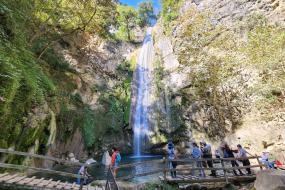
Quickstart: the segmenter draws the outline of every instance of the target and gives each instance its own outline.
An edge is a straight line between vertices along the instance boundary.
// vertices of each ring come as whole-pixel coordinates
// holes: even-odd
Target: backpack
[[[120,163],[121,159],[121,157],[120,153],[116,153],[116,157],[115,161],[116,163]]]

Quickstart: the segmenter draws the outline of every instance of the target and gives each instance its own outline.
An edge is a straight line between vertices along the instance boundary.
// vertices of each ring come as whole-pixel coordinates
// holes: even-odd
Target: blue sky
[[[147,0],[120,0],[121,3],[127,4],[131,6],[137,7],[140,2],[145,1]],[[161,0],[153,0],[151,1],[155,4],[154,5],[156,12],[160,9],[160,3],[159,1]]]

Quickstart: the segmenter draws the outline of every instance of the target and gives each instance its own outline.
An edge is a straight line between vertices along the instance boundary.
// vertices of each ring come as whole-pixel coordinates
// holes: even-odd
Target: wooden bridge
[[[184,184],[207,183],[213,183],[220,182],[224,183],[237,182],[253,181],[257,178],[255,174],[257,171],[265,169],[265,165],[261,164],[258,156],[248,157],[252,165],[247,166],[231,167],[231,161],[241,161],[244,159],[238,158],[224,158],[194,159],[190,158],[184,159],[167,160],[167,159],[160,160],[139,162],[134,164],[128,164],[119,166],[118,170],[137,167],[140,165],[143,167],[147,166],[148,164],[152,165],[153,164],[160,165],[158,168],[154,167],[153,170],[146,172],[141,173],[135,172],[131,175],[118,177],[117,180],[128,180],[137,177],[145,176],[150,175],[156,175],[162,182],[172,184],[178,184],[176,185]],[[244,175],[234,175],[233,170],[244,170],[246,169],[249,168],[252,170],[252,174],[248,175],[243,171]],[[209,161],[213,162],[213,168],[205,167],[197,167],[197,162],[206,162]],[[169,169],[169,162],[175,161],[178,165],[176,169]],[[196,173],[201,170],[205,170],[206,176],[202,177]],[[177,175],[175,178],[171,178],[170,172],[173,172],[176,171]],[[210,171],[215,171],[216,176],[210,176]]]
[[[0,187],[7,188],[29,189],[38,190],[38,189],[45,190],[70,189],[79,190],[104,190],[104,187],[95,187],[83,185],[82,181],[88,177],[77,174],[60,171],[50,169],[40,168],[22,165],[11,164],[0,162],[0,168],[2,168],[0,175]],[[56,163],[63,164],[71,166],[81,166],[85,163],[73,162],[48,156],[27,153],[25,152],[14,151],[5,149],[0,149],[0,153],[5,154],[28,157],[36,159],[40,159],[52,161]],[[80,178],[81,184],[77,184],[74,182],[70,182],[51,179],[37,178],[35,173],[27,173],[32,171],[33,172],[41,172],[45,174],[50,174],[74,179],[75,182],[77,178]]]
[[[82,182],[87,177],[72,173],[28,166],[5,163],[0,163],[0,168],[4,169],[2,173],[0,171],[0,187],[19,187],[25,189],[40,189],[44,190],[59,189],[109,190],[119,190],[117,183],[117,181],[126,181],[138,177],[156,175],[162,182],[167,183],[180,185],[181,184],[208,183],[224,182],[224,183],[248,181],[252,181],[256,178],[254,173],[258,170],[262,170],[266,167],[260,163],[258,156],[248,157],[251,162],[251,166],[246,166],[232,167],[230,164],[231,161],[240,161],[243,159],[236,158],[192,159],[191,158],[170,160],[164,159],[140,162],[118,166],[118,172],[128,170],[132,170],[131,175],[122,175],[115,178],[110,167],[106,177],[106,183],[103,185],[94,187],[89,185],[77,184],[74,182],[70,182],[51,179],[38,178],[33,173],[27,174],[28,171],[40,172],[72,178],[80,178]],[[49,160],[60,164],[81,166],[85,163],[76,163],[52,157],[21,152],[8,150],[4,149],[0,149],[0,153],[5,154],[9,154],[39,159]],[[237,176],[233,174],[233,170],[237,170],[239,169],[243,170],[249,168],[253,170],[253,175],[247,175]],[[197,167],[197,162],[206,162],[209,161],[213,162],[213,168],[205,167]],[[177,163],[178,165],[176,169],[169,169],[169,162],[173,161]],[[204,170],[206,174],[206,177],[201,177],[197,174],[200,170]],[[148,172],[139,172],[135,169],[139,167],[144,168]],[[174,178],[170,177],[170,172],[174,172],[175,170],[178,175]],[[216,176],[208,176],[211,170],[215,171]]]

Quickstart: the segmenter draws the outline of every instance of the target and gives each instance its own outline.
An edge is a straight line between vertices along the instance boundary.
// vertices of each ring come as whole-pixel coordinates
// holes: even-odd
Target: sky
[[[120,0],[121,3],[126,4],[127,4],[134,7],[138,7],[138,4],[143,1],[147,1],[145,0]],[[157,11],[159,10],[161,6],[160,5],[160,0],[152,0],[153,4],[154,2],[155,12],[159,12]]]

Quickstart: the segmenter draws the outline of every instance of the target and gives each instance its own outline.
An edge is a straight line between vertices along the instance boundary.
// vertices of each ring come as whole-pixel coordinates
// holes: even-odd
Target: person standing
[[[169,168],[171,171],[170,170],[171,176],[172,178],[176,178],[176,169],[175,171],[177,164],[177,162],[172,160],[176,159],[176,157],[174,145],[172,141],[169,141],[167,146],[167,150],[169,162]]]
[[[114,147],[112,149],[111,163],[111,167],[113,172],[114,177],[116,177],[117,171],[117,169],[121,160],[121,156],[118,150]]]
[[[208,159],[212,159],[212,156],[211,145],[206,143],[207,142],[204,141],[200,142],[202,154],[202,158]],[[206,164],[209,168],[213,168],[213,160],[208,160],[207,159]],[[211,172],[210,176],[216,176],[216,172],[215,170],[211,170]]]
[[[243,166],[250,166],[250,162],[247,156],[247,151],[243,148],[242,147],[239,143],[237,146],[238,150],[238,157],[241,158],[241,163],[242,161]],[[249,175],[251,174],[251,170],[250,168],[246,168],[247,174]]]
[[[196,167],[201,168],[200,171],[200,175],[201,177],[205,177],[205,173],[202,165],[202,161],[198,160],[201,159],[202,155],[202,153],[198,145],[196,145],[198,144],[194,142],[192,145],[193,145],[192,152],[192,156],[195,160],[196,164]]]
[[[231,149],[230,148],[227,143],[226,145],[225,143],[224,147],[222,147],[224,158],[235,158],[234,153],[233,155],[233,150]],[[235,166],[239,167],[239,165],[236,160],[231,160],[231,163],[232,167],[237,167]],[[242,171],[239,169],[238,170],[240,174],[240,175],[244,175]],[[238,175],[236,171],[237,170],[233,170],[234,174],[235,175],[237,176]]]

